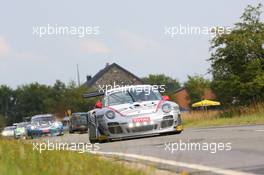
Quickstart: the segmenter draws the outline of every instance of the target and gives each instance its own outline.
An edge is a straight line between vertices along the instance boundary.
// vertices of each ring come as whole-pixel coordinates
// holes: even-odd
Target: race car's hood
[[[43,125],[38,126],[38,128],[43,129],[44,128],[48,128],[52,126],[50,125],[45,125],[41,124]]]
[[[137,102],[126,104],[124,104],[112,106],[109,108],[113,109],[118,112],[124,116],[131,116],[145,114],[152,113],[156,112],[157,108],[157,107],[161,101],[159,100],[155,101],[151,101]]]
[[[48,128],[52,126],[51,123],[47,122],[41,122],[43,123],[34,124],[32,125],[39,129],[44,129]]]

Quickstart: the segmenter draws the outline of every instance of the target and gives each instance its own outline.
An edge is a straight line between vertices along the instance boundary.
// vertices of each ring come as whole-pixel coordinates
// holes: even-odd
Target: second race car
[[[64,134],[63,130],[63,126],[61,122],[57,121],[55,121],[55,117],[51,114],[39,114],[41,115],[36,115],[31,118],[31,124],[27,127],[27,131],[28,137],[34,138],[35,137],[40,137],[44,135],[49,135],[53,136],[62,135]]]

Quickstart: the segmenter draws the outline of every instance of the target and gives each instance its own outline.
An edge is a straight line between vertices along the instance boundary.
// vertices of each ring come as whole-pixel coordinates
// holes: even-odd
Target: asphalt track
[[[213,127],[210,128],[186,129],[181,134],[160,136],[151,137],[118,141],[100,144],[100,150],[92,153],[101,154],[107,156],[117,156],[128,161],[136,161],[148,164],[152,164],[161,169],[165,169],[174,172],[188,171],[192,174],[232,174],[236,175],[251,174],[264,174],[264,125],[254,125],[250,126]],[[47,138],[50,140],[68,142],[88,142],[88,134],[72,134],[61,137]]]

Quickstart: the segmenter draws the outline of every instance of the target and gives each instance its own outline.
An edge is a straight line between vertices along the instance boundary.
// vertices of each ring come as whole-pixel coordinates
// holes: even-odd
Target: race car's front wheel
[[[74,129],[73,131],[72,127],[69,128],[69,133],[72,134],[74,133]]]
[[[103,140],[93,139],[89,139],[89,140],[91,144],[100,143],[106,143],[110,141],[108,140]]]
[[[89,139],[89,140],[91,144],[95,144],[96,142],[96,140],[94,139]]]
[[[179,134],[183,131],[182,130],[180,131],[176,131],[175,134]]]
[[[177,127],[176,125],[175,131],[176,129],[175,133],[177,134],[180,134],[183,130],[183,126],[182,125],[178,125]]]

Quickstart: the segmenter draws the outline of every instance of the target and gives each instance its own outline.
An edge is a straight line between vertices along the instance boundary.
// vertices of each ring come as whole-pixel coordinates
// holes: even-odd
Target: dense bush
[[[95,99],[83,99],[82,94],[89,90],[85,87],[77,87],[73,81],[69,85],[65,85],[62,81],[57,81],[53,86],[41,85],[37,83],[33,83],[26,85],[20,86],[14,90],[6,86],[0,86],[0,116],[0,123],[6,117],[6,123],[9,124],[22,121],[24,117],[29,117],[33,115],[44,113],[51,113],[55,114],[60,117],[65,116],[66,111],[70,110],[73,112],[84,111],[88,111],[93,107],[95,103]]]
[[[225,105],[231,105],[235,104],[240,106],[263,101],[264,99],[264,27],[264,22],[261,20],[262,6],[260,3],[257,7],[248,6],[241,17],[242,21],[235,24],[235,26],[230,33],[218,35],[212,40],[212,46],[211,48],[213,52],[210,59],[211,63],[211,70],[213,77],[212,86],[217,95]]]
[[[5,123],[4,116],[1,116],[0,114],[0,132],[5,125]]]

